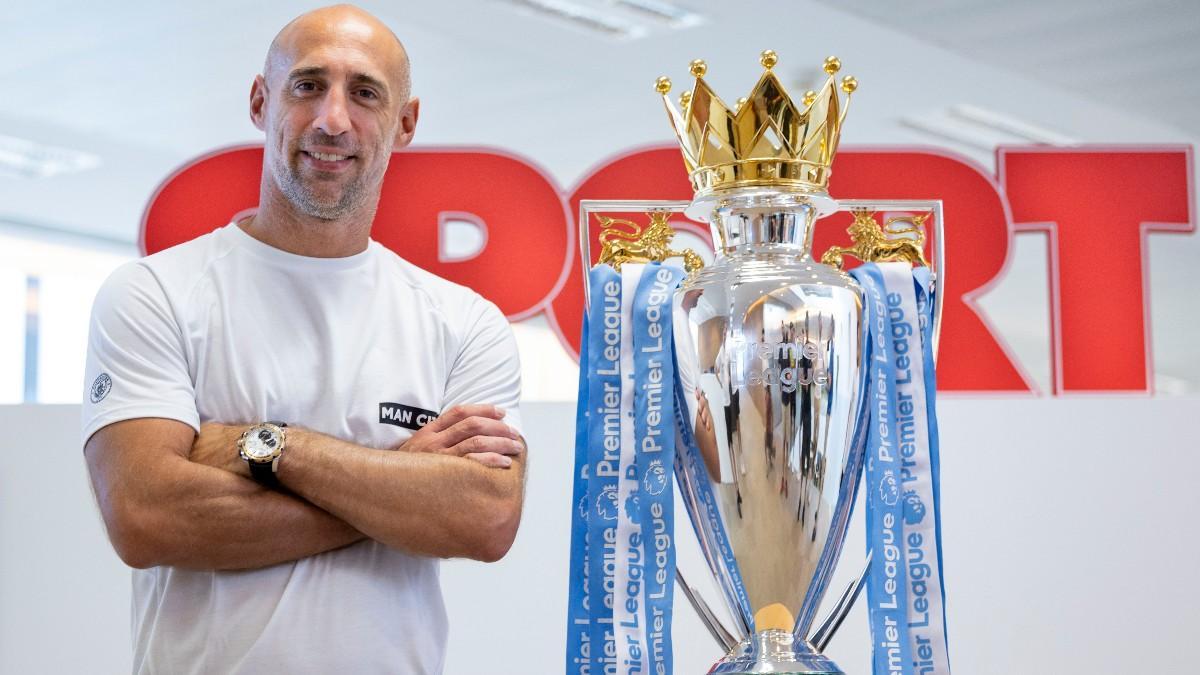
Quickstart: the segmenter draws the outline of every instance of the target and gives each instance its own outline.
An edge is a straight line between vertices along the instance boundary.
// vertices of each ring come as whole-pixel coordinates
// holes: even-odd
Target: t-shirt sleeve
[[[494,304],[476,295],[466,323],[467,327],[461,346],[451,368],[445,391],[442,411],[461,404],[493,404],[506,411],[504,422],[522,431],[519,407],[521,380],[521,368],[516,344],[509,322]]]
[[[112,423],[133,418],[167,418],[184,422],[199,431],[199,419],[192,380],[189,373],[181,330],[160,282],[144,264],[134,261],[119,268],[102,285],[93,304],[89,333],[82,412],[82,439],[84,443],[98,430]]]

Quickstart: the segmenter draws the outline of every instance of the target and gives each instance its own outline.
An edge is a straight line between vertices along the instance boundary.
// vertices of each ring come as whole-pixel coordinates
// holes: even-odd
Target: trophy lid
[[[773,69],[779,60],[773,50],[765,50],[759,60],[765,70],[748,97],[739,99],[731,110],[706,83],[707,63],[698,59],[689,64],[695,82],[692,90],[681,95],[678,110],[670,99],[671,81],[664,76],[655,81],[681,146],[684,162],[696,194],[687,216],[707,222],[714,206],[731,194],[784,193],[808,197],[822,215],[836,211],[836,202],[828,195],[828,179],[851,95],[858,87],[857,79],[846,75],[839,83],[835,76],[841,68],[840,60],[832,56],[826,59],[823,68],[829,77],[819,91],[806,91],[799,105],[791,99]]]

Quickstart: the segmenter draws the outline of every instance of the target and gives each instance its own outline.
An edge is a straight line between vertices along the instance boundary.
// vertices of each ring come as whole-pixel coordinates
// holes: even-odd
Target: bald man
[[[496,561],[510,548],[520,519],[525,457],[519,417],[519,365],[511,332],[498,308],[475,293],[420,270],[369,239],[381,185],[392,152],[411,143],[420,105],[410,94],[409,63],[404,48],[388,28],[360,9],[338,5],[302,15],[279,32],[250,91],[250,118],[266,137],[259,206],[254,216],[121,268],[103,285],[93,308],[83,420],[84,453],[110,541],[133,572],[134,673],[438,673],[442,668],[448,626],[438,580],[438,559],[451,556]]]

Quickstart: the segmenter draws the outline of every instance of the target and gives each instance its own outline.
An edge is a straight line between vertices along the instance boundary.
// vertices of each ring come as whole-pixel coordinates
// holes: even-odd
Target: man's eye
[[[374,99],[378,98],[377,93],[372,90],[368,89],[359,89],[359,96],[369,99]]]
[[[311,82],[299,82],[295,85],[295,89],[299,91],[313,91],[316,87],[315,83]]]

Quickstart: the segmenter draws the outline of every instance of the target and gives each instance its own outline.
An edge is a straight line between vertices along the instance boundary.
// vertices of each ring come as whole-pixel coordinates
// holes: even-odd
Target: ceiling
[[[684,78],[688,61],[700,55],[710,62],[709,80],[721,91],[746,87],[758,74],[758,51],[769,46],[781,53],[779,71],[796,90],[812,84],[824,54],[837,53],[862,84],[845,143],[933,143],[960,152],[990,168],[995,143],[1032,141],[1189,142],[1200,135],[1200,119],[1191,113],[1200,101],[1200,68],[1200,21],[1196,3],[1128,0],[1107,3],[964,0],[919,0],[904,3],[718,2],[691,0],[450,0],[443,2],[362,2],[395,29],[413,54],[415,86],[424,106],[417,143],[497,145],[532,158],[565,186],[608,155],[629,147],[671,138],[650,86],[660,73]],[[288,19],[319,3],[217,0],[201,3],[36,1],[8,1],[0,35],[0,157],[9,143],[35,143],[43,155],[65,152],[77,170],[46,178],[0,174],[0,220],[133,242],[142,209],[160,181],[183,162],[218,147],[260,139],[246,116],[247,91],[272,36]]]
[[[1192,0],[1119,0],[1107,2],[1088,0],[907,0],[900,2],[823,2],[828,6],[913,35],[964,57],[1074,92],[1106,105],[1135,110],[1141,115],[1173,125],[1200,138],[1200,13],[1200,4]]]

